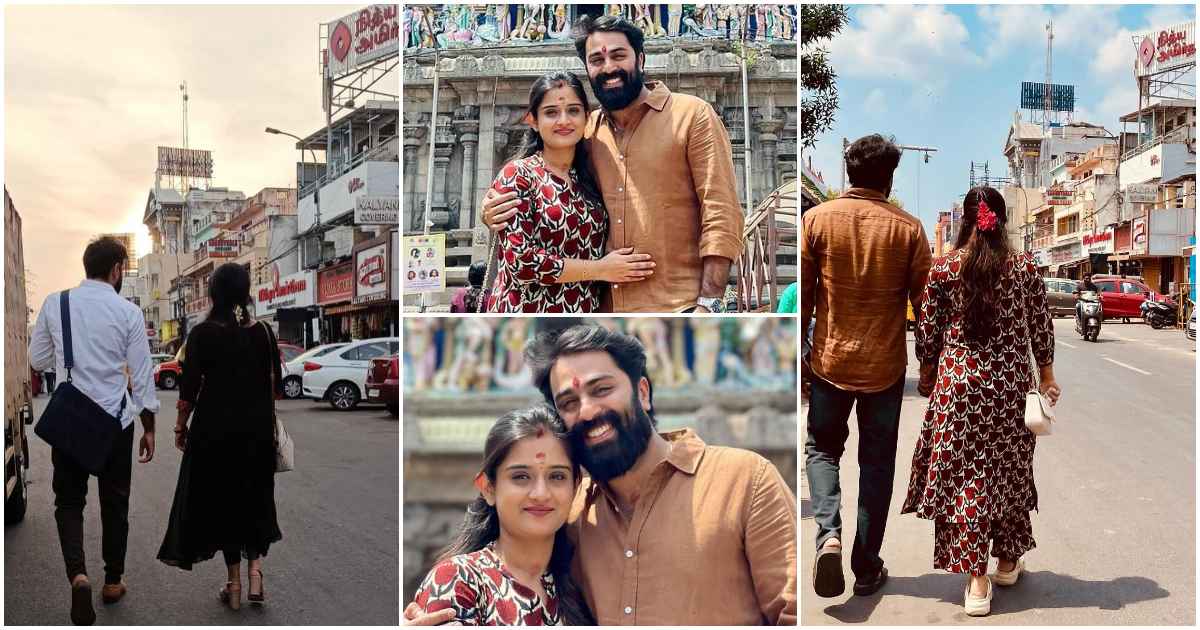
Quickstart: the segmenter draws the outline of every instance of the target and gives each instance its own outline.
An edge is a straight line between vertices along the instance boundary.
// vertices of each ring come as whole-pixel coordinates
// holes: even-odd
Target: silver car
[[[1078,289],[1079,281],[1061,278],[1043,278],[1047,296],[1048,305],[1052,316],[1074,316],[1077,297],[1075,293]]]

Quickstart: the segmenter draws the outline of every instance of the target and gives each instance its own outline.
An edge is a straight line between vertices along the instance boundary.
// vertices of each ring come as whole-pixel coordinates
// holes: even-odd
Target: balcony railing
[[[392,136],[383,140],[376,145],[360,152],[347,161],[339,160],[335,158],[327,158],[328,172],[302,187],[298,194],[298,198],[304,198],[323,186],[363,163],[369,161],[399,161],[399,136]]]
[[[1120,157],[1122,161],[1126,160],[1140,154],[1161,144],[1178,144],[1178,143],[1194,145],[1196,137],[1196,130],[1194,125],[1186,125],[1188,126],[1179,127],[1171,131],[1156,137],[1147,142],[1142,144],[1127,151]]]

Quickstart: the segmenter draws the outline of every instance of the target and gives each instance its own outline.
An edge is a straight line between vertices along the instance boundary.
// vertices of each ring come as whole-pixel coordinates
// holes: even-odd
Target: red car
[[[388,357],[372,359],[368,372],[365,389],[366,395],[365,400],[369,403],[384,403],[392,416],[398,416],[399,384],[399,354]]]
[[[1142,317],[1141,304],[1149,297],[1158,300],[1171,300],[1150,289],[1141,278],[1096,274],[1091,278],[1100,290],[1104,315],[1105,319],[1116,318],[1138,318]]]

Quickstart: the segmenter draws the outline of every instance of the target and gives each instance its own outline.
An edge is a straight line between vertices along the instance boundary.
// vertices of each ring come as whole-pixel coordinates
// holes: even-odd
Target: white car
[[[336,351],[317,357],[311,357],[303,363],[302,387],[304,396],[316,400],[327,400],[335,409],[346,411],[353,409],[362,401],[371,359],[399,354],[399,337],[389,337],[354,341]]]
[[[346,343],[333,343],[314,347],[297,356],[284,364],[283,375],[283,387],[285,396],[291,400],[303,397],[303,384],[302,379],[304,372],[304,362],[311,358],[323,356],[347,345]]]

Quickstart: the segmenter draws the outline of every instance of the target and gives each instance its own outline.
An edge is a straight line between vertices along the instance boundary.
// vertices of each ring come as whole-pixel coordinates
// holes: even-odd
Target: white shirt
[[[132,380],[132,397],[127,403],[121,419],[122,428],[128,428],[142,409],[157,413],[159,404],[153,379],[148,339],[143,314],[136,305],[117,294],[112,285],[97,280],[84,280],[78,287],[70,291],[70,306],[73,360],[71,378],[73,385],[112,415],[116,415],[127,392],[127,379],[123,368],[128,365]],[[58,383],[67,381],[61,319],[60,292],[48,295],[37,318],[30,341],[29,354],[32,370],[44,371],[54,367]]]

